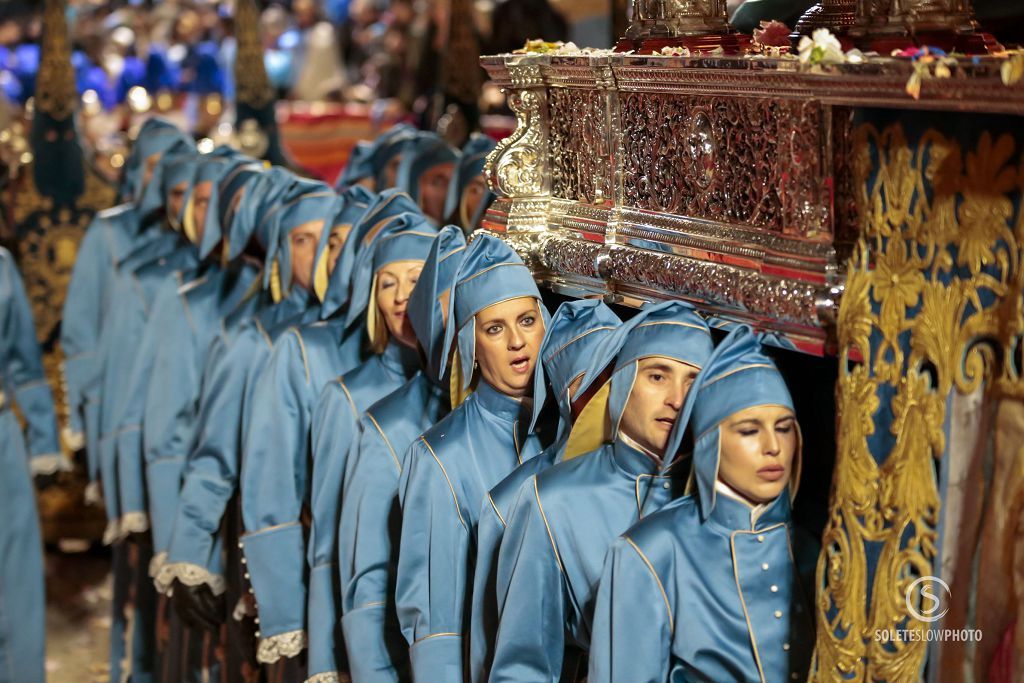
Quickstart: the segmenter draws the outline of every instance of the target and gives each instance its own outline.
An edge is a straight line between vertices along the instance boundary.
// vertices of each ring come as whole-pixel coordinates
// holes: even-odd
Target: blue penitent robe
[[[400,528],[398,489],[407,448],[425,431],[450,411],[447,391],[421,371],[399,389],[371,406],[360,419],[358,450],[349,456],[344,477],[338,537],[338,561],[341,595],[340,614],[352,680],[369,683],[375,681],[389,682],[407,679],[408,663],[407,644],[402,637],[395,616],[393,592],[396,570]],[[311,586],[309,621],[313,621],[314,599]]]
[[[20,276],[10,253],[0,247],[0,456],[5,474],[0,479],[0,512],[4,521],[0,526],[0,683],[40,683],[44,682],[45,616],[42,551],[36,502],[29,472],[55,472],[61,458],[52,396],[44,374],[31,311]],[[16,402],[27,423],[27,447],[19,422],[12,409]]]
[[[359,441],[360,421],[364,411],[380,399],[401,387],[419,370],[418,352],[391,339],[383,354],[377,354],[327,385],[320,396],[313,422],[317,436],[314,444],[311,483],[309,495],[312,523],[307,552],[307,563],[309,568],[308,599],[309,675],[338,672],[338,655],[344,656],[344,648],[338,634],[340,617],[335,590],[338,522],[343,477],[350,452]]]
[[[605,562],[596,608],[589,672],[590,683],[689,681],[737,681],[750,682],[806,680],[808,661],[813,648],[812,603],[797,580],[788,493],[784,493],[757,513],[748,503],[720,494],[707,520],[703,522],[697,495],[679,499],[634,527],[613,545]]]
[[[614,359],[614,371],[608,386],[607,399],[591,399],[595,408],[608,401],[602,413],[612,429],[611,442],[569,459],[527,480],[521,489],[499,551],[496,585],[499,624],[490,681],[528,681],[582,680],[582,671],[568,670],[574,663],[564,655],[568,644],[585,652],[589,646],[593,603],[605,553],[615,538],[643,517],[683,493],[688,473],[673,456],[663,466],[661,457],[647,452],[617,429],[637,377],[641,358],[665,357],[700,369],[713,351],[709,328],[689,305],[674,301],[648,307],[617,328],[593,356],[580,390],[585,391]]]
[[[257,377],[253,391],[249,425],[244,439],[240,486],[243,523],[246,532],[241,541],[259,613],[261,640],[257,657],[260,662],[271,663],[282,657],[296,656],[305,646],[305,596],[297,593],[305,584],[305,549],[300,509],[309,487],[305,464],[310,456],[310,430],[312,411],[325,383],[359,364],[358,347],[345,346],[342,339],[343,319],[336,318],[289,329],[276,340],[268,362]]]
[[[442,229],[433,244],[407,306],[409,318],[423,353],[424,368],[403,386],[369,407],[360,419],[359,440],[348,455],[342,482],[337,538],[338,593],[329,607],[341,621],[350,672],[359,683],[388,682],[408,678],[407,646],[398,627],[394,605],[394,587],[400,531],[398,489],[403,457],[414,440],[451,410],[448,393],[437,379],[441,364],[445,308],[441,292],[449,290],[467,246],[461,230],[452,226]],[[332,440],[327,410],[314,421],[314,435],[319,439]],[[322,601],[310,593],[310,622]],[[331,632],[334,649],[341,647],[339,634]]]
[[[424,263],[438,233],[423,215],[409,212],[384,222],[371,245],[360,252],[353,268],[352,281],[372,286],[357,286],[350,300],[346,318],[351,324],[363,318],[374,349],[384,349],[356,368],[328,384],[320,398],[324,402],[317,406],[321,428],[312,432],[318,448],[313,450],[311,477],[300,462],[298,478],[310,477],[311,488],[306,494],[313,521],[307,552],[309,574],[308,601],[309,677],[338,675],[340,654],[343,662],[344,648],[339,638],[338,594],[334,589],[337,575],[335,564],[339,510],[344,474],[350,454],[359,442],[359,421],[364,411],[377,400],[403,385],[420,367],[418,351],[391,337],[376,301],[372,277],[394,263]],[[406,311],[412,299],[406,299]]]
[[[157,565],[163,560],[169,544],[185,460],[193,442],[201,376],[212,341],[220,329],[220,319],[240,306],[251,308],[259,297],[249,296],[259,284],[259,269],[246,261],[239,261],[222,268],[210,266],[203,276],[180,288],[169,317],[160,325],[161,335],[154,358],[142,423],[143,449],[150,518]]]
[[[226,324],[213,344],[204,375],[196,432],[196,441],[187,461],[167,559],[158,580],[158,588],[165,590],[174,578],[196,577],[191,582],[207,582],[216,595],[224,591],[225,581],[217,537],[229,501],[237,489],[242,440],[255,377],[268,359],[275,339],[292,326],[311,321],[319,313],[308,290],[295,288],[278,303],[267,306],[243,323]]]
[[[526,481],[560,461],[565,444],[563,439],[544,449],[536,456],[525,461],[486,494],[479,515],[477,530],[477,548],[473,581],[474,598],[471,608],[470,649],[469,663],[471,680],[477,683],[487,680],[493,657],[494,643],[497,635],[498,621],[496,574],[500,547],[513,509],[520,495],[521,488]]]
[[[472,580],[471,558],[476,536],[476,524],[482,501],[488,491],[524,461],[538,454],[541,448],[535,437],[526,435],[529,418],[520,400],[503,394],[482,381],[466,401],[412,444],[406,458],[399,485],[402,510],[401,544],[397,576],[396,601],[401,630],[409,644],[413,676],[416,681],[461,681],[464,638]]]
[[[366,360],[366,328],[362,320],[355,322],[349,318],[351,299],[369,300],[370,282],[350,277],[357,264],[373,254],[372,247],[392,223],[401,223],[408,207],[415,208],[405,195],[393,194],[375,198],[368,206],[360,200],[341,212],[353,226],[331,275],[321,312],[330,318],[290,329],[275,342],[271,357],[255,381],[249,425],[244,439],[240,490],[244,532],[242,547],[260,618],[258,661],[269,664],[283,657],[294,657],[306,647],[306,558],[301,509],[309,497],[312,415],[319,395],[327,383]]]
[[[595,452],[561,463],[525,481],[508,523],[498,560],[497,583],[499,626],[490,681],[560,681],[563,675],[564,655],[567,644],[586,651],[589,645],[593,605],[605,553],[619,533],[633,525],[644,513],[656,510],[681,494],[686,482],[686,470],[678,477],[658,476],[658,462],[640,449],[619,439]],[[570,681],[584,677],[575,671],[564,671]]]
[[[697,493],[679,499],[623,534],[605,559],[595,611],[589,678],[594,683],[676,681],[734,681],[755,682],[805,680],[813,644],[813,621],[801,578],[811,574],[796,563],[803,554],[792,542],[791,495],[796,484],[802,456],[798,424],[785,428],[795,433],[794,452],[787,463],[780,450],[759,457],[775,459],[792,473],[788,489],[763,504],[751,504],[719,478],[722,453],[721,425],[731,416],[748,408],[768,405],[794,409],[786,384],[749,326],[736,327],[718,346],[690,388],[667,447],[673,453],[687,424],[695,436],[692,477]]]
[[[592,300],[578,300],[563,303],[552,318],[540,350],[541,363],[535,368],[534,389],[535,396],[534,417],[538,417],[543,406],[547,378],[560,415],[559,438],[539,455],[524,462],[489,492],[481,506],[477,538],[470,637],[469,676],[474,683],[487,680],[493,656],[493,648],[498,626],[496,580],[499,548],[514,505],[524,482],[562,459],[572,422],[570,390],[575,380],[583,375],[600,346],[622,322],[603,302]]]
[[[108,306],[115,284],[118,263],[136,247],[159,234],[141,228],[138,215],[133,205],[127,204],[97,213],[80,243],[62,314],[61,343],[65,356],[63,371],[69,420],[68,433],[70,445],[76,449],[85,446],[90,479],[94,481],[98,478],[99,402],[99,380],[101,368],[96,353]]]
[[[101,369],[99,467],[108,517],[108,528],[104,539],[110,542],[129,533],[146,531],[149,521],[143,516],[122,517],[121,497],[134,498],[143,495],[141,491],[126,490],[121,484],[116,454],[118,425],[124,409],[124,394],[128,387],[136,350],[143,335],[148,316],[158,289],[180,272],[182,281],[190,280],[198,264],[195,247],[175,233],[166,230],[162,235],[130,255],[120,267],[114,293],[113,305],[99,343]],[[143,509],[129,500],[128,508],[137,512]]]
[[[169,123],[153,117],[144,123],[125,169],[124,189],[134,201],[97,213],[79,246],[62,314],[61,343],[65,356],[63,370],[69,418],[68,441],[74,450],[86,446],[90,479],[97,481],[99,461],[99,374],[102,370],[96,358],[96,351],[113,290],[118,266],[134,249],[159,236],[162,230],[158,222],[144,222],[141,203],[144,186],[143,167],[148,157],[173,150],[184,151],[190,147],[189,139]]]

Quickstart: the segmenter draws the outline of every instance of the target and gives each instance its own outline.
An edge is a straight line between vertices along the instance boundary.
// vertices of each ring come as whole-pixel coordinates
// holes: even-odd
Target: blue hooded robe
[[[349,458],[359,441],[360,418],[370,405],[399,388],[418,372],[420,364],[416,349],[408,347],[389,335],[376,303],[376,275],[388,264],[401,261],[424,261],[438,232],[422,214],[407,213],[386,224],[372,248],[362,252],[352,277],[357,282],[371,281],[371,286],[360,299],[351,301],[348,310],[349,321],[364,315],[373,347],[380,350],[359,366],[326,385],[314,411],[315,436],[308,498],[312,519],[307,555],[309,571],[308,604],[309,676],[339,672],[338,660],[344,661],[345,650],[340,638],[340,597],[335,589],[338,523],[344,472]]]
[[[65,437],[73,451],[86,446],[90,479],[96,481],[98,474],[99,405],[98,399],[100,367],[96,357],[97,346],[116,279],[117,265],[135,248],[160,235],[160,226],[143,225],[138,205],[141,201],[144,166],[149,156],[177,148],[188,149],[193,146],[191,140],[171,124],[154,118],[144,123],[125,167],[121,193],[136,200],[96,214],[79,246],[63,310],[60,339],[65,358],[62,370],[67,404],[68,426]]]
[[[305,612],[306,567],[304,533],[300,518],[301,503],[308,497],[309,475],[306,467],[311,454],[311,420],[318,396],[328,382],[363,362],[364,327],[357,323],[347,342],[344,336],[348,320],[347,314],[288,330],[276,341],[268,363],[258,376],[253,392],[251,417],[244,443],[241,478],[242,512],[245,531],[242,544],[260,616],[260,642],[257,661],[270,664],[283,657],[294,657],[306,647]],[[373,243],[386,232],[388,223],[403,220],[401,213],[416,210],[406,195],[384,192],[359,220],[347,240],[330,280],[351,283],[351,295],[345,299],[356,301],[368,299],[371,283],[356,281],[353,276],[357,262],[372,254]],[[335,298],[325,295],[325,308]]]
[[[396,605],[402,633],[409,645],[413,680],[457,683],[463,680],[464,633],[468,623],[477,517],[486,492],[518,466],[541,451],[539,440],[527,434],[530,418],[522,400],[502,393],[480,378],[473,394],[412,444],[406,456],[399,487],[402,510],[401,540],[396,583]],[[474,374],[475,336],[475,314],[489,306],[512,298],[535,297],[542,315],[546,316],[531,273],[519,257],[501,240],[482,234],[469,246],[451,290],[443,359],[456,343],[451,382],[455,394],[468,390]]]
[[[140,507],[129,503],[128,508],[136,513],[124,519],[121,514],[121,496],[126,495],[130,498],[143,494],[121,480],[116,456],[117,430],[124,407],[124,395],[132,373],[134,357],[145,329],[145,324],[159,288],[178,279],[189,281],[198,265],[197,249],[180,232],[180,216],[167,216],[165,227],[159,236],[136,249],[120,263],[110,314],[104,325],[98,348],[98,361],[101,366],[100,416],[99,467],[108,519],[104,540],[109,543],[131,533],[140,533],[148,529],[148,520]],[[198,157],[193,152],[182,155],[164,155],[154,170],[153,178],[143,197],[143,213],[148,213],[162,205],[171,187],[182,182],[191,183]]]
[[[538,416],[544,401],[544,375],[548,377],[554,392],[560,420],[558,439],[537,456],[526,461],[505,478],[486,495],[479,514],[473,596],[470,647],[470,676],[472,681],[485,681],[490,669],[498,626],[495,575],[500,545],[509,518],[523,482],[560,460],[572,421],[570,386],[576,380],[581,379],[597,348],[622,322],[601,300],[572,300],[562,304],[553,317],[541,348],[541,363],[537,363],[534,384],[534,420]]]
[[[447,388],[439,380],[446,308],[443,293],[449,291],[467,245],[460,230],[448,225],[435,240],[408,305],[408,313],[425,359],[424,368],[403,386],[372,405],[360,419],[358,445],[349,453],[343,479],[336,559],[340,581],[338,602],[334,608],[340,614],[351,677],[360,683],[391,682],[408,678],[407,646],[398,628],[392,590],[396,572],[399,537],[398,485],[404,455],[414,440],[451,410]],[[314,423],[314,434],[324,434],[330,426],[329,416],[319,414],[326,404],[322,397]],[[311,579],[310,622],[319,599],[313,592],[316,582]],[[342,639],[332,632],[335,644]],[[313,450],[323,448],[317,440]]]
[[[596,396],[591,403],[602,427],[607,413],[611,442],[578,456],[568,444],[565,460],[524,482],[501,543],[496,579],[499,621],[490,680],[516,682],[574,680],[583,678],[582,672],[562,670],[573,658],[564,656],[569,645],[585,652],[589,646],[593,603],[605,553],[616,537],[642,517],[682,494],[688,472],[674,466],[659,474],[660,458],[644,451],[618,428],[637,374],[640,360],[647,357],[666,357],[701,369],[714,346],[708,326],[689,304],[669,302],[645,309],[617,329],[595,353],[580,390],[584,392],[614,358],[614,372],[607,386],[607,401]],[[574,431],[589,427],[583,416],[574,426]]]
[[[40,683],[44,681],[45,620],[44,573],[37,507],[30,473],[49,473],[57,470],[62,460],[51,392],[45,378],[30,305],[12,255],[0,247],[0,454],[5,474],[0,480],[2,523],[0,527],[0,683]],[[27,448],[20,424],[12,409],[15,401],[27,423]]]
[[[679,422],[692,415],[692,431],[696,436],[693,463],[697,493],[678,499],[633,527],[614,543],[605,560],[595,610],[589,677],[591,683],[731,680],[750,682],[806,680],[814,639],[812,595],[802,590],[794,550],[789,503],[799,477],[800,453],[799,430],[789,490],[763,505],[751,505],[718,480],[720,424],[738,411],[760,405],[794,406],[785,382],[748,326],[737,327],[720,345],[690,391]]]

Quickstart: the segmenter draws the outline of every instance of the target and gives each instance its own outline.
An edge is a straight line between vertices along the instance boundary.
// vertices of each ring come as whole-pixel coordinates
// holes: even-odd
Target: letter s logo
[[[908,610],[913,617],[920,621],[929,623],[937,621],[947,614],[949,607],[949,600],[951,593],[949,587],[942,579],[932,576],[925,576],[917,579],[907,588],[905,597]],[[944,608],[942,598],[934,592],[936,584],[941,586],[945,593],[946,598]],[[928,601],[929,606],[925,607],[924,600]],[[914,599],[919,593],[920,599]]]

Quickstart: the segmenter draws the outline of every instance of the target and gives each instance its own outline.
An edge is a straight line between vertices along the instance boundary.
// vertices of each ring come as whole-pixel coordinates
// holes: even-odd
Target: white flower
[[[819,28],[814,31],[811,37],[803,36],[798,45],[800,63],[815,66],[822,64],[836,64],[845,62],[845,57],[839,40],[826,28]]]

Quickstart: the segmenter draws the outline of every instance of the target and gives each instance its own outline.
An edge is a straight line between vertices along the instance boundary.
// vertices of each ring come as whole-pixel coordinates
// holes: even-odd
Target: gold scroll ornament
[[[928,645],[925,639],[884,643],[875,633],[900,629],[923,633],[932,626],[909,616],[905,592],[915,578],[935,574],[941,501],[936,471],[941,458],[965,455],[946,453],[945,423],[947,398],[953,390],[967,395],[993,379],[1000,394],[1020,396],[1022,386],[1013,359],[996,365],[997,358],[1011,359],[1024,327],[1021,311],[1022,277],[1020,244],[1024,244],[1024,212],[1015,213],[1013,198],[1024,192],[1024,165],[1017,167],[1014,137],[982,133],[975,148],[964,152],[958,142],[930,129],[911,147],[898,123],[880,131],[867,123],[856,130],[853,159],[862,234],[848,265],[848,278],[839,313],[840,375],[837,388],[838,448],[828,522],[818,566],[817,641],[811,680],[919,681]],[[879,389],[890,391],[892,449],[879,465],[868,446],[882,402]],[[868,542],[882,547],[872,578],[865,547]]]

